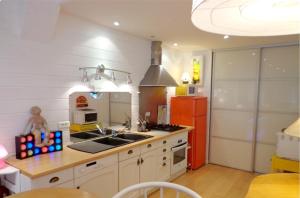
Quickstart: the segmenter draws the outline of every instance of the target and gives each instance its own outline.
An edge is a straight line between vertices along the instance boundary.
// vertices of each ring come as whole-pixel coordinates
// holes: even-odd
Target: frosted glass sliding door
[[[248,49],[244,50],[236,50],[215,52],[214,55],[212,98],[212,109],[211,123],[209,161],[212,163],[250,171],[253,169],[252,165],[254,154],[254,147],[258,92],[259,69],[260,55],[260,49]]]
[[[296,120],[298,116],[299,76],[299,45],[294,46],[276,47],[262,49],[261,62],[261,73],[259,93],[259,102],[256,143],[255,162],[255,172],[269,172],[271,167],[271,157],[275,153],[277,137],[276,134],[291,123]]]
[[[265,173],[270,172],[271,166],[271,158],[276,152],[277,133],[297,119],[299,115],[299,45],[287,45],[283,46],[265,47],[257,49],[231,50],[229,51],[218,51],[214,53],[212,95],[210,139],[209,162],[212,163],[240,169]]]

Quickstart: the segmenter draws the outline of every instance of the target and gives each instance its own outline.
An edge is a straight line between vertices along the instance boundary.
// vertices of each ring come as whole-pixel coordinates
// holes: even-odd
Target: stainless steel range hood
[[[161,65],[162,54],[161,41],[152,41],[151,50],[151,64],[144,77],[140,83],[140,86],[171,86],[169,87],[179,86],[176,82],[171,76]]]

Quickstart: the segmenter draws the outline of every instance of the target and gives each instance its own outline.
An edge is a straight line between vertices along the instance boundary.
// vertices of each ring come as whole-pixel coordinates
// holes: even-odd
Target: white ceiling
[[[134,35],[153,40],[161,40],[166,44],[171,46],[175,42],[179,44],[178,48],[207,48],[211,49],[222,48],[227,48],[267,44],[293,42],[299,40],[299,35],[270,37],[231,37],[226,40],[223,39],[223,35],[214,34],[202,31],[194,27],[190,19],[191,15],[192,0],[65,0],[62,6],[62,10],[67,13],[87,19],[98,24],[114,28]],[[118,28],[113,25],[113,21],[119,21],[121,25]]]

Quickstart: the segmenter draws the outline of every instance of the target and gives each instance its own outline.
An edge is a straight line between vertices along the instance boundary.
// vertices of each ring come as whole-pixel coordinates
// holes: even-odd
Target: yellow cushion
[[[276,173],[274,174],[269,174],[257,176],[252,182],[249,188],[248,195],[247,193],[246,198],[296,198],[300,197],[299,191],[300,185],[299,178],[299,174],[295,173]]]

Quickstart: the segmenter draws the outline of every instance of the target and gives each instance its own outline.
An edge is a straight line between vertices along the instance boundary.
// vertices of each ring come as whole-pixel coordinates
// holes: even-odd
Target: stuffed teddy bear
[[[31,133],[34,135],[35,139],[35,146],[42,146],[47,145],[49,144],[48,140],[49,132],[46,119],[40,115],[42,111],[41,108],[37,106],[33,106],[31,109],[31,113],[32,115],[30,119],[28,120],[25,131],[25,134]],[[43,141],[42,140],[42,133],[46,134],[45,135]]]

